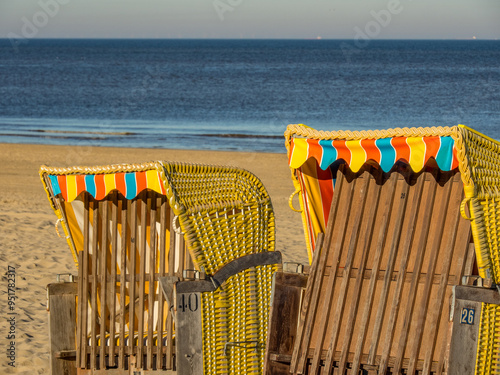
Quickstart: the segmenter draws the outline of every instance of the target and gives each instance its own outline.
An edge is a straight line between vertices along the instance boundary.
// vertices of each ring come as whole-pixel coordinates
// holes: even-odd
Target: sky
[[[299,0],[91,0],[0,0],[0,38],[206,38],[282,38],[367,39],[500,39],[500,0]]]

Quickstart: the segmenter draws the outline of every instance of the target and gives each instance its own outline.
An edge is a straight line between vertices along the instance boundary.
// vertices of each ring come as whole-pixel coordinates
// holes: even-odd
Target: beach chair
[[[262,374],[271,285],[271,276],[281,261],[280,253],[274,251],[274,215],[270,199],[260,180],[250,173],[237,168],[162,162],[137,165],[115,165],[99,167],[51,168],[43,166],[40,170],[41,178],[78,267],[77,281],[53,283],[48,287],[52,374],[144,374],[148,373],[231,374]],[[176,290],[180,284],[188,285],[188,291],[181,303],[182,285],[177,293],[164,295],[160,285],[165,277]],[[193,326],[183,324],[183,313],[194,313],[198,318],[197,337],[191,336]],[[218,281],[217,288],[189,291],[189,278],[197,286]],[[191,347],[202,348],[194,354]],[[252,261],[239,261],[240,257]]]
[[[271,312],[265,374],[500,374],[500,294],[496,286],[500,280],[498,237],[499,200],[497,187],[500,182],[500,144],[466,127],[402,129],[354,132],[320,132],[304,126],[290,125],[285,133],[293,179],[298,192],[308,248],[312,262],[307,282],[296,283],[300,275],[290,276],[295,282],[285,283],[285,274],[276,274]],[[281,323],[281,329],[292,333],[272,339],[279,307],[279,301],[287,300],[287,296],[301,304],[300,310],[292,312],[293,319]]]

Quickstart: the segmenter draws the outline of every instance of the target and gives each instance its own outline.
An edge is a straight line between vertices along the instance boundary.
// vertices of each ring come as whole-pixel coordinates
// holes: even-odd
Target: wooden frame
[[[293,374],[356,374],[361,370],[369,374],[404,373],[447,374],[450,337],[448,301],[451,297],[453,285],[460,284],[463,275],[471,275],[472,263],[469,256],[471,236],[470,224],[460,216],[460,203],[463,198],[463,186],[458,171],[443,172],[435,168],[415,174],[400,163],[390,174],[382,173],[379,168],[366,165],[356,174],[343,167],[338,170],[336,187],[324,240],[315,254],[302,305],[297,333],[291,356],[283,355],[288,353],[267,353],[266,360],[274,366],[281,361]],[[276,330],[271,316],[271,331]],[[271,371],[268,366],[266,374],[281,373]]]
[[[185,246],[183,237],[172,229],[173,216],[167,198],[151,191],[145,191],[133,200],[126,200],[115,192],[104,200],[96,201],[85,192],[82,198],[84,210],[83,251],[79,252],[78,283],[53,284],[49,286],[52,307],[50,329],[51,335],[65,336],[56,340],[64,343],[65,357],[61,363],[60,345],[55,345],[52,362],[60,364],[53,366],[52,374],[78,373],[98,373],[104,369],[109,373],[138,370],[170,373],[175,367],[175,352],[172,333],[173,317],[159,286],[158,277],[170,275],[183,279],[183,269],[194,269],[191,257]],[[65,322],[74,321],[74,334],[68,336],[69,329],[60,330],[60,314],[66,315]],[[52,290],[61,290],[65,284],[71,285],[73,291],[72,300],[68,300],[68,295],[54,296]],[[149,271],[151,263],[157,265],[154,272]],[[170,232],[170,242],[167,243],[166,232]],[[135,337],[130,338],[128,332],[136,332]],[[154,337],[153,345],[148,341]],[[134,263],[138,268],[132,271]],[[59,202],[62,208],[65,202]]]

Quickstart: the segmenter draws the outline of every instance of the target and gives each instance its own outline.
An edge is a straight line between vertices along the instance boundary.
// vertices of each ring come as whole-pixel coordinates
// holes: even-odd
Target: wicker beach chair
[[[500,179],[500,144],[466,127],[402,129],[355,132],[320,132],[304,126],[290,125],[286,132],[289,160],[294,183],[299,194],[307,244],[312,263],[309,276],[280,273],[276,275],[266,360],[266,374],[402,374],[500,374],[500,295],[495,285],[500,282],[500,269],[497,231],[499,206],[498,187]],[[276,319],[276,313],[285,302],[289,305],[301,303],[301,308],[291,312],[292,319]],[[275,337],[276,326],[280,327],[281,336]]]
[[[142,373],[245,374],[262,374],[272,274],[281,260],[280,254],[274,252],[274,216],[270,199],[261,182],[249,172],[237,168],[161,162],[136,165],[117,165],[88,168],[41,168],[40,174],[50,202],[57,215],[78,268],[77,282],[54,283],[48,286],[51,346],[51,374],[129,374]],[[176,289],[192,285],[185,280],[196,278],[195,287],[218,280],[221,284],[207,290],[187,292],[182,303],[175,296],[162,294],[159,280],[164,278],[176,281],[172,285]],[[194,326],[184,325],[183,312],[194,314],[198,318],[197,337],[191,334]],[[235,267],[233,263],[246,256],[253,259]],[[212,278],[223,269],[224,278]],[[189,351],[191,347],[201,348],[199,352]],[[178,298],[182,297],[182,290],[177,290]]]

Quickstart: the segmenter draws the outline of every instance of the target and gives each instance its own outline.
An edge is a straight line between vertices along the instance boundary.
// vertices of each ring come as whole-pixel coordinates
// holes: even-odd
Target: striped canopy
[[[430,135],[428,136],[393,136],[365,138],[360,137],[337,139],[321,139],[310,137],[289,137],[287,143],[290,168],[294,171],[296,187],[301,193],[301,206],[310,262],[315,246],[315,240],[319,232],[324,232],[328,219],[335,183],[335,176],[329,166],[342,162],[346,163],[353,172],[358,172],[367,161],[377,163],[384,172],[389,172],[397,162],[403,162],[408,164],[414,172],[420,172],[430,159],[434,159],[441,170],[449,171],[459,167],[456,143],[453,137],[449,135]]]
[[[290,168],[298,169],[310,158],[314,158],[322,170],[326,170],[329,166],[339,160],[345,161],[353,172],[357,172],[368,160],[372,160],[379,164],[383,172],[389,172],[397,161],[403,161],[409,164],[414,172],[420,172],[430,158],[434,158],[441,170],[448,171],[458,167],[458,160],[456,156],[455,141],[449,136],[441,137],[396,137],[377,139],[347,140],[325,140],[296,138],[292,139],[289,161]]]
[[[66,202],[71,202],[79,196],[84,191],[88,192],[95,200],[103,200],[110,192],[115,190],[121,193],[125,198],[130,200],[134,198],[145,189],[149,189],[161,194],[165,195],[165,189],[160,176],[157,170],[148,170],[125,173],[121,172],[105,174],[78,174],[56,175],[48,175],[54,196],[60,194]]]

